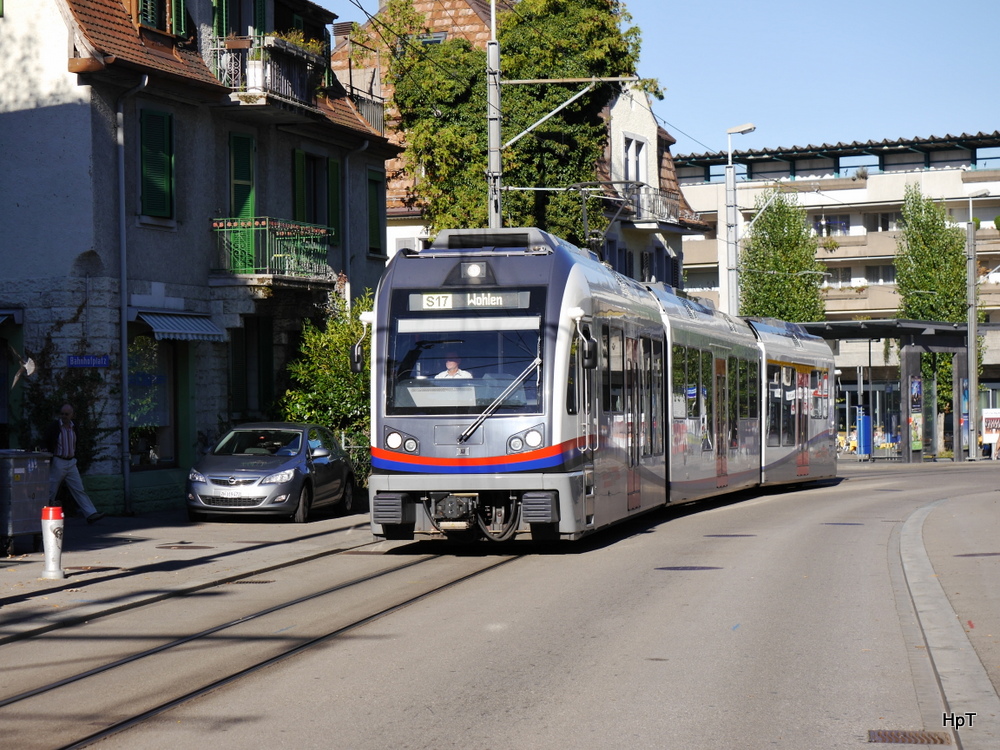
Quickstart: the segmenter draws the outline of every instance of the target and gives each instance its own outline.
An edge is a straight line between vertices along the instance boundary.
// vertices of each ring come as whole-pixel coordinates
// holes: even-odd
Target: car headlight
[[[207,483],[207,480],[205,476],[196,470],[192,468],[189,473],[188,477],[188,481],[192,482],[201,483]]]
[[[295,469],[288,469],[265,477],[261,480],[260,484],[280,484],[288,482],[292,480],[295,474]]]

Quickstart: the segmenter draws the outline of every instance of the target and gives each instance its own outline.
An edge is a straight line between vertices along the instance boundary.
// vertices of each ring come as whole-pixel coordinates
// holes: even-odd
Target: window
[[[844,267],[830,266],[829,269],[830,276],[826,279],[826,285],[833,288],[851,287],[853,279],[851,267]]]
[[[171,114],[143,109],[140,114],[140,159],[141,213],[145,216],[164,218],[173,218],[175,185],[174,178],[173,126]]]
[[[815,234],[820,237],[841,236],[845,236],[850,234],[850,215],[828,215],[824,214],[813,218],[813,223]]]
[[[331,231],[331,244],[338,245],[340,241],[341,227],[341,195],[340,164],[337,160],[310,154],[300,149],[295,149],[293,156],[293,175],[294,197],[293,218],[297,221],[330,227]]]
[[[624,410],[624,335],[621,329],[609,328],[606,324],[603,328],[602,365],[603,393],[602,403],[604,412],[620,412]]]
[[[252,136],[233,133],[230,136],[230,216],[238,218],[253,218],[255,211],[254,170],[255,141]]]
[[[882,265],[874,265],[866,266],[866,280],[869,285],[880,285],[895,284],[896,279],[895,268],[892,264],[886,264]]]
[[[623,171],[624,169],[623,179],[639,182],[646,182],[645,155],[645,143],[641,140],[627,136],[624,138]]]
[[[177,463],[177,454],[175,405],[176,371],[174,344],[168,341],[158,341],[150,335],[143,333],[132,335],[129,345],[129,440],[132,471],[164,467]]]
[[[186,0],[136,0],[136,12],[140,24],[152,28],[179,36],[187,36],[187,25]]]
[[[867,232],[894,231],[900,228],[901,222],[901,213],[897,212],[890,212],[886,213],[868,213],[864,215],[864,225]]]
[[[232,411],[242,416],[262,415],[275,397],[273,364],[274,360],[274,347],[273,323],[270,318],[245,315],[243,328],[230,329],[230,398]]]
[[[385,178],[384,174],[369,170],[368,175],[367,208],[368,212],[368,253],[375,255],[385,255],[385,213],[386,207]]]

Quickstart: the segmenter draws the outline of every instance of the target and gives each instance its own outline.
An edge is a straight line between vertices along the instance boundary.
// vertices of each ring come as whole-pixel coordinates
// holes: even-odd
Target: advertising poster
[[[922,402],[922,378],[911,375],[910,382],[910,449],[914,451],[922,450],[923,423]]]
[[[996,408],[984,408],[982,411],[982,428],[981,433],[983,441],[983,445],[991,445],[990,456],[996,460],[1000,454],[997,449],[1000,444],[1000,409]]]

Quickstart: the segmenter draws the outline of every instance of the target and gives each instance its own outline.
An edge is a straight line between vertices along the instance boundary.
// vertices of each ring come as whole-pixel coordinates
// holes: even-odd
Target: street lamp
[[[755,130],[755,125],[750,123],[727,129],[727,163],[725,175],[726,205],[726,228],[728,313],[734,316],[738,314],[739,310],[738,260],[736,234],[737,213],[735,175],[735,170],[732,160],[732,150],[731,139],[733,134],[746,134]]]
[[[977,265],[975,241],[975,227],[972,214],[972,199],[989,195],[990,191],[984,188],[968,194],[969,208],[966,243],[967,257],[967,349],[969,420],[969,460],[976,460],[977,455],[978,419],[978,314],[976,294],[977,288]]]

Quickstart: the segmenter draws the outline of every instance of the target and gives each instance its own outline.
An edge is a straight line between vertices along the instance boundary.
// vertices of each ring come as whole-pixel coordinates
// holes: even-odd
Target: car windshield
[[[233,429],[219,443],[213,451],[213,455],[219,456],[240,455],[268,455],[291,456],[295,455],[299,452],[302,436],[299,431],[284,429]]]

